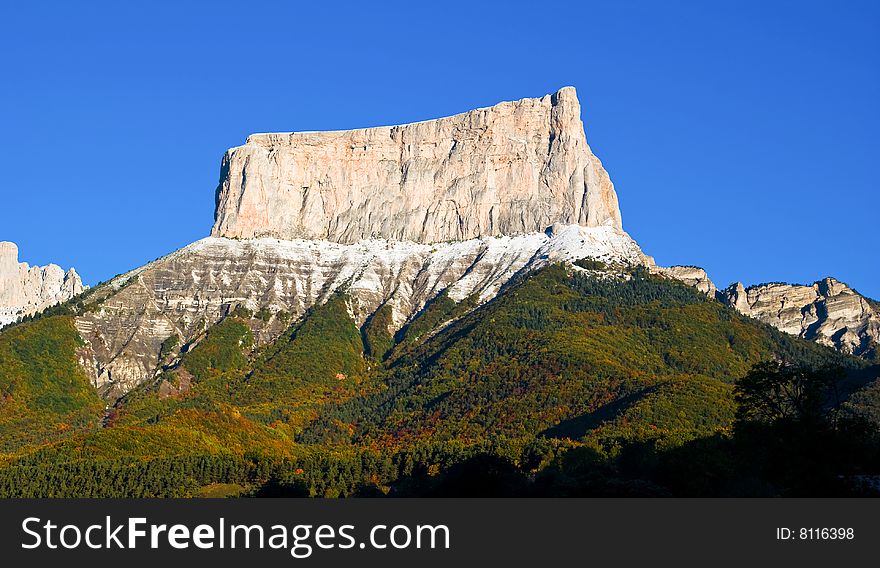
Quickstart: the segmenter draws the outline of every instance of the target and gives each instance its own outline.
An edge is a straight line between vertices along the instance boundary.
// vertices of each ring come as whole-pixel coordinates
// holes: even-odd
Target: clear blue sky
[[[720,287],[734,280],[807,282],[832,274],[874,297],[880,297],[878,168],[880,121],[880,2],[497,2],[380,3],[252,2],[35,3],[4,2],[0,11],[1,240],[16,240],[26,262],[74,265],[91,284],[137,266],[207,235],[211,222],[221,154],[252,132],[335,129],[408,122],[451,114],[501,101],[543,95],[566,84],[578,87],[588,139],[617,186],[626,230],[660,263],[703,265]]]

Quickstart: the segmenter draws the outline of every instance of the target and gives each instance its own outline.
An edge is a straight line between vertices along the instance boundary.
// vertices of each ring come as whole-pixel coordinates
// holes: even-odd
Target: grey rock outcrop
[[[710,298],[715,299],[717,291],[716,287],[709,277],[705,270],[699,267],[691,266],[676,266],[666,267],[652,266],[650,271],[681,281],[686,284],[694,287],[706,295]]]
[[[21,317],[35,314],[51,306],[69,299],[83,291],[84,287],[79,276],[73,268],[65,272],[62,268],[54,264],[30,267],[27,263],[18,262],[18,246],[11,242],[0,242],[0,327],[13,322]]]
[[[824,344],[843,352],[859,356],[866,356],[874,354],[880,341],[880,307],[838,280],[829,277],[808,285],[799,285],[776,283],[753,286],[746,288],[740,283],[733,284],[718,295],[722,300],[744,314],[755,318],[788,333]]]
[[[747,292],[744,286],[740,281],[732,284],[726,289],[718,293],[718,297],[722,302],[727,304],[734,308],[741,313],[748,314],[751,312],[751,306],[749,305]]]
[[[467,240],[484,236],[524,234],[543,230],[554,223],[622,228],[616,193],[605,169],[587,144],[575,88],[567,87],[550,96],[503,103],[449,117],[404,125],[331,132],[299,132],[250,135],[244,145],[229,150],[223,158],[212,237],[242,238],[315,239],[351,244],[370,237],[426,243]]]

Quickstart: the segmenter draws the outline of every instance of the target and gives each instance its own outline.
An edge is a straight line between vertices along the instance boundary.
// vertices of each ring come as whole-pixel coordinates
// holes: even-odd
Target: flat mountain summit
[[[403,125],[330,132],[294,132],[250,135],[244,145],[231,149],[224,155],[212,237],[328,240],[348,244],[372,238],[428,243],[540,232],[555,223],[622,229],[615,187],[587,143],[575,88],[565,87],[551,95],[503,103],[449,117]]]

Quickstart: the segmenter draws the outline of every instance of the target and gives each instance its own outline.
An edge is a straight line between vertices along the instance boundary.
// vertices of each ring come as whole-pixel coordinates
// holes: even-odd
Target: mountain
[[[223,157],[212,235],[86,291],[0,333],[0,496],[381,495],[747,495],[854,494],[856,476],[880,470],[874,435],[880,422],[880,372],[867,361],[870,349],[846,348],[874,332],[873,304],[834,280],[816,286],[813,295],[782,290],[718,291],[704,270],[694,267],[658,267],[623,230],[613,184],[587,144],[574,88],[565,88],[553,95],[505,103],[455,116],[407,125],[336,132],[255,135]],[[830,430],[812,416],[809,428],[743,423],[737,380],[760,372],[759,380],[790,380],[788,367],[771,367],[781,361],[835,392],[834,405],[823,399],[809,407],[835,413]],[[790,448],[804,446],[806,461],[793,463]]]
[[[111,401],[159,373],[161,345],[174,336],[179,347],[197,342],[204,332],[239,306],[264,316],[256,334],[257,346],[272,340],[310,308],[342,289],[349,293],[351,310],[359,326],[385,305],[389,311],[389,332],[394,333],[442,292],[457,301],[473,295],[480,304],[492,298],[514,275],[554,262],[589,257],[607,262],[642,264],[651,262],[622,229],[614,186],[587,144],[575,90],[569,87],[541,98],[508,102],[450,117],[402,126],[331,132],[251,135],[245,145],[229,150],[223,158],[212,236],[117,278],[89,295],[90,308],[76,317],[76,326],[89,351],[87,371],[95,387]]]
[[[85,289],[79,276],[72,267],[66,272],[55,264],[31,267],[26,263],[18,262],[18,246],[11,242],[0,242],[0,328],[22,317],[32,315],[58,303],[64,302],[80,293]]]
[[[76,314],[75,325],[85,344],[85,371],[102,396],[112,401],[160,373],[162,346],[176,340],[178,349],[198,342],[207,330],[239,306],[263,316],[255,337],[258,346],[274,339],[311,307],[343,289],[351,296],[351,309],[359,326],[385,305],[389,311],[389,332],[396,332],[443,291],[456,301],[475,294],[479,304],[488,301],[515,275],[555,262],[586,257],[629,265],[642,264],[659,273],[697,286],[712,297],[717,291],[703,270],[690,267],[657,268],[622,229],[614,186],[586,142],[576,90],[567,86],[553,95],[505,103],[449,117],[406,125],[343,131],[251,135],[244,146],[230,149],[223,157],[212,236],[123,275],[87,294],[88,309]],[[876,333],[870,325],[862,335]]]

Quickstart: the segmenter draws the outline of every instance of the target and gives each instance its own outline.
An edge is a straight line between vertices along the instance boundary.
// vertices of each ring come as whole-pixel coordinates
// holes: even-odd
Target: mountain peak
[[[84,287],[79,276],[72,267],[66,272],[60,267],[54,264],[30,267],[27,263],[19,262],[17,244],[3,240],[0,244],[0,327],[15,321],[20,317],[34,314],[52,305],[65,301],[83,291]]]
[[[18,248],[15,243],[7,241],[0,241],[0,275],[12,266],[18,267]]]
[[[554,94],[498,104],[452,116],[408,124],[340,131],[251,134],[244,145],[231,149],[224,155],[212,236],[238,238],[316,239],[350,244],[371,237],[427,243],[539,232],[555,223],[622,228],[617,199],[611,179],[587,144],[575,88],[566,86]]]

